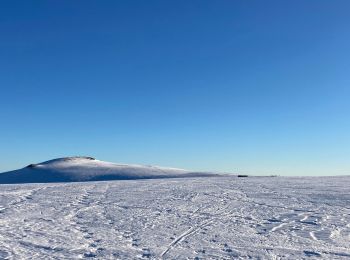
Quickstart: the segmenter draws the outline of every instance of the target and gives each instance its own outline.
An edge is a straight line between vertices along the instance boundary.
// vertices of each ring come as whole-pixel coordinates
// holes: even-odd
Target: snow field
[[[262,177],[237,178],[238,177],[212,177],[142,180],[73,183],[0,185],[0,259],[77,259],[94,257],[100,259],[249,259],[310,259],[314,258],[331,259],[350,259],[350,177],[314,177],[296,178],[278,177],[274,178]]]

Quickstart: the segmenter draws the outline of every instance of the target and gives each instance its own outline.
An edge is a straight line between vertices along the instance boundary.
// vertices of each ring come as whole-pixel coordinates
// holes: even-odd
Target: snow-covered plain
[[[279,177],[258,177],[240,178],[232,177],[211,177],[166,179],[63,183],[7,185],[0,185],[0,259],[73,259],[93,257],[103,259],[231,259],[235,258],[272,259],[284,258],[289,259],[345,259],[350,258],[350,177],[305,177],[301,178]]]

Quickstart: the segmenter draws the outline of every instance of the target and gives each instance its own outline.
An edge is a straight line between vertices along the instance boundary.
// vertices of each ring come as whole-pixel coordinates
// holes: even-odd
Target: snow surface
[[[190,177],[213,176],[219,174],[200,172],[193,172],[181,169],[153,166],[131,165],[113,163],[97,160],[91,157],[66,157],[52,160],[37,164],[32,164],[22,169],[21,169],[0,174],[0,183],[6,184],[15,183],[38,183],[59,182],[90,181],[113,180],[140,179],[167,178]]]
[[[98,182],[0,185],[0,259],[75,259],[93,257],[101,259],[231,259],[237,258],[268,259],[350,259],[350,177],[306,177],[302,178],[272,177],[256,177],[240,178],[232,177],[211,177],[114,181]]]

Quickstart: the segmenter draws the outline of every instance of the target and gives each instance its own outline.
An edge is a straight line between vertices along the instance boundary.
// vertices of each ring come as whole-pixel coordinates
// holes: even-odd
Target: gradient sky
[[[106,161],[170,166],[198,170],[212,170],[254,174],[304,175],[331,175],[350,174],[350,0],[246,1],[86,1],[11,1],[0,2],[0,172],[58,157],[77,155],[90,155]]]

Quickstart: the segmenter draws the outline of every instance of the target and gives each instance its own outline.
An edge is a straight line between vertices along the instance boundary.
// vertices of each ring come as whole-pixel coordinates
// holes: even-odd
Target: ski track
[[[0,259],[190,259],[345,259],[350,259],[350,176],[343,177],[295,178],[278,177],[274,178],[264,177],[239,178],[235,177],[220,177],[174,179],[47,184],[1,185],[0,194]]]

